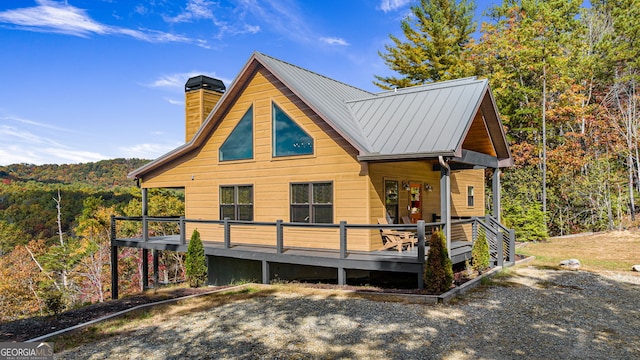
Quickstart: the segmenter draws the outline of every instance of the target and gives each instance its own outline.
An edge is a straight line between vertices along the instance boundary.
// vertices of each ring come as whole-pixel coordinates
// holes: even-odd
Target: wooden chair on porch
[[[383,242],[384,245],[378,249],[378,251],[396,248],[400,252],[405,248],[412,248],[417,243],[417,239],[414,233],[409,231],[397,231],[397,230],[381,228],[380,231]],[[386,218],[378,218],[378,224],[383,225],[388,225]]]

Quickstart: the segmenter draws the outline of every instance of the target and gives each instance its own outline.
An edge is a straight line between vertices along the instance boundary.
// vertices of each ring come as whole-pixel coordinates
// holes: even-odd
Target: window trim
[[[250,221],[254,221],[255,214],[254,213],[254,197],[255,193],[253,184],[236,184],[232,185],[219,185],[219,216],[220,220],[224,220],[222,206],[234,206],[234,217],[229,220]],[[251,187],[251,199],[249,204],[242,204],[238,202],[239,192],[240,187]],[[233,188],[234,196],[233,203],[222,203],[222,194],[223,188]],[[251,219],[239,219],[240,215],[240,206],[251,206]]]
[[[475,193],[474,186],[467,186],[467,207],[474,207],[475,205]]]
[[[331,224],[336,223],[334,219],[335,215],[334,207],[335,201],[334,181],[311,181],[309,182],[291,182],[289,185],[289,190],[290,222],[294,222],[294,206],[308,205],[309,214],[307,223],[314,224],[312,223],[323,224]],[[331,203],[314,203],[313,192],[313,186],[317,184],[329,184],[331,187]],[[293,185],[309,185],[307,197],[308,202],[304,203],[293,203]],[[331,222],[317,222],[313,221],[316,216],[316,207],[320,206],[331,206]]]

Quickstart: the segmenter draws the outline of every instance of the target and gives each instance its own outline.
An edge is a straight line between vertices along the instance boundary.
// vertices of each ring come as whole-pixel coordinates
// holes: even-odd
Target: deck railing
[[[489,247],[490,256],[493,263],[498,266],[502,266],[506,264],[512,264],[515,260],[515,233],[513,229],[508,229],[497,221],[494,217],[488,215],[484,217],[472,217],[456,220],[452,220],[451,227],[452,241],[468,241],[475,242],[481,234],[485,234]]]
[[[210,220],[188,219],[183,216],[177,217],[160,217],[152,216],[128,217],[112,216],[111,233],[112,241],[130,238],[138,238],[147,243],[155,236],[177,235],[179,239],[179,245],[187,245],[187,240],[185,228],[187,223],[196,224],[210,224],[222,226],[223,230],[222,242],[225,248],[230,248],[232,244],[232,229],[249,226],[254,227],[269,227],[275,229],[275,236],[274,243],[277,254],[283,253],[285,249],[285,228],[335,229],[339,229],[339,241],[340,259],[348,258],[348,233],[359,230],[368,230],[391,229],[401,231],[415,231],[418,240],[416,260],[424,263],[425,253],[425,242],[426,234],[431,232],[431,228],[442,228],[445,224],[440,222],[426,223],[422,220],[415,224],[349,224],[345,221],[335,224],[299,223],[290,223],[279,220],[271,222],[240,221],[227,219],[221,220]],[[161,223],[176,224],[174,233],[151,231],[154,223]],[[118,223],[131,223],[136,224],[126,230],[126,226],[117,226]],[[124,237],[118,236],[118,232],[126,232],[128,236]]]
[[[130,217],[119,217],[113,216],[111,225],[112,233],[111,240],[122,239],[117,236],[117,222],[138,224],[128,229],[123,229],[132,237],[140,238],[147,243],[154,236],[179,235],[179,245],[187,245],[186,230],[186,223],[199,224],[216,224],[223,227],[223,243],[225,248],[230,248],[232,244],[232,228],[239,228],[248,226],[257,227],[269,227],[275,229],[275,246],[277,254],[282,254],[285,250],[285,228],[339,229],[339,243],[340,259],[348,258],[348,236],[349,232],[360,230],[368,230],[391,229],[401,231],[415,231],[418,239],[416,258],[417,262],[424,262],[427,242],[426,237],[435,228],[443,229],[447,224],[440,222],[433,222],[427,223],[421,220],[416,224],[349,224],[345,221],[335,224],[290,223],[279,220],[272,222],[239,221],[227,219],[221,220],[210,220],[188,219],[183,216],[177,217],[162,217],[152,216]],[[451,220],[451,241],[467,241],[473,243],[481,233],[485,235],[489,245],[491,258],[497,266],[501,266],[505,263],[512,263],[515,259],[515,235],[514,231],[505,227],[494,218],[490,216]]]

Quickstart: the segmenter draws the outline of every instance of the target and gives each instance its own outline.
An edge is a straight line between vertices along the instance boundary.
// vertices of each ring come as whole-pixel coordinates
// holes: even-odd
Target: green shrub
[[[425,290],[430,293],[439,294],[448,291],[451,287],[453,280],[453,272],[451,260],[449,258],[446,246],[446,240],[444,235],[441,231],[437,231],[432,234],[429,245],[429,249],[424,277],[425,283]]]
[[[475,271],[480,272],[488,268],[490,260],[489,251],[489,246],[484,232],[481,232],[476,240],[473,244],[472,249],[472,266]]]
[[[197,229],[193,231],[193,232],[189,243],[185,260],[185,268],[187,280],[190,287],[198,287],[205,284],[207,277],[206,256],[205,258],[204,248]]]
[[[51,288],[44,292],[43,297],[43,301],[46,309],[51,313],[57,315],[64,311],[66,307],[66,303],[64,293],[63,291],[55,288]]]

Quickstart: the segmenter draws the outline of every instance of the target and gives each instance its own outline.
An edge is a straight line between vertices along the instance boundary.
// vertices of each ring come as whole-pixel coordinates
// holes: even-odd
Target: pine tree
[[[393,45],[385,45],[386,53],[378,52],[388,67],[402,75],[400,78],[394,77],[375,76],[374,84],[384,89],[399,88],[468,76],[474,73],[472,64],[465,59],[464,55],[471,40],[471,35],[476,29],[476,25],[473,21],[473,14],[475,6],[472,0],[421,0],[419,5],[410,7],[413,16],[409,16],[401,22],[401,27],[407,40],[406,42],[390,34]]]
[[[200,234],[196,228],[193,232],[189,243],[185,260],[186,277],[191,287],[198,287],[205,284],[207,277],[206,259],[202,242],[200,238]]]
[[[449,258],[447,249],[445,244],[446,240],[444,235],[441,231],[437,231],[432,234],[429,245],[429,249],[424,277],[425,283],[425,290],[430,293],[444,293],[450,289],[453,281],[453,273],[451,260]]]

